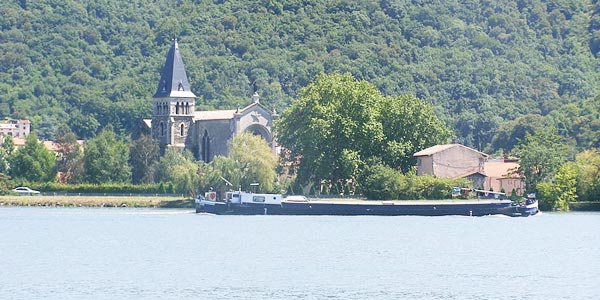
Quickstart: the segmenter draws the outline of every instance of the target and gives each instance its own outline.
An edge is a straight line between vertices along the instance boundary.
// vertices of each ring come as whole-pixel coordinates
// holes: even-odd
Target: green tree
[[[364,178],[361,179],[361,190],[367,198],[375,200],[392,200],[399,199],[400,187],[402,183],[401,175],[397,170],[381,164],[368,167],[368,170],[363,174]]]
[[[412,155],[419,151],[437,144],[446,143],[451,136],[451,132],[441,120],[436,117],[433,107],[412,95],[404,95],[396,97],[387,97],[383,98],[379,106],[380,115],[379,119],[382,124],[384,138],[381,149],[384,150],[376,154],[389,166],[407,172],[416,165],[416,158]]]
[[[542,182],[538,184],[538,192],[540,200],[540,209],[544,210],[559,209],[557,210],[568,211],[569,209],[569,202],[573,202],[577,200],[577,168],[574,162],[567,162],[559,168],[552,182]]]
[[[520,166],[518,171],[525,175],[526,188],[528,192],[537,192],[537,184],[541,182],[551,180],[561,165],[573,156],[573,147],[568,144],[566,140],[557,134],[553,128],[548,128],[531,135],[527,134],[524,140],[515,147],[513,154],[520,158]]]
[[[383,97],[374,86],[364,81],[357,81],[349,74],[342,75],[338,74],[320,74],[315,81],[301,91],[299,98],[289,109],[285,111],[277,124],[277,128],[280,144],[290,151],[289,155],[292,159],[300,158],[298,173],[298,180],[304,184],[313,182],[318,184],[325,180],[327,185],[341,185],[350,179],[356,179],[362,160],[373,155],[384,139],[382,125],[379,121],[377,108]]]
[[[153,171],[152,164],[159,159],[159,148],[156,142],[152,138],[151,136],[145,134],[141,134],[137,139],[133,140],[130,149],[130,160],[132,168],[132,180],[134,184],[145,183],[149,183],[153,181]]]
[[[14,142],[12,137],[10,136],[5,136],[1,146],[0,149],[0,173],[6,174],[8,173],[9,165],[9,158],[14,150]]]
[[[577,170],[577,189],[578,201],[600,201],[600,151],[595,149],[582,152],[577,155],[575,163]]]
[[[312,183],[330,185],[340,189],[348,182],[355,182],[368,160],[380,161],[395,169],[408,170],[415,164],[412,154],[423,148],[428,147],[447,140],[451,133],[440,120],[436,118],[432,107],[413,96],[385,97],[371,83],[356,80],[349,74],[320,74],[315,81],[301,91],[299,98],[282,116],[277,125],[280,144],[290,152],[286,155],[292,160],[298,159],[298,181],[304,184]]]
[[[86,181],[90,183],[98,183],[129,182],[131,177],[131,168],[128,163],[129,155],[129,147],[125,142],[117,138],[113,130],[112,126],[109,125],[103,129],[98,136],[89,140],[86,144],[84,154],[84,164]]]
[[[37,137],[33,132],[26,137],[26,141],[24,146],[15,150],[11,155],[9,159],[9,175],[16,179],[22,179],[33,182],[47,182],[55,180],[56,174],[56,159],[55,154],[46,149],[43,143],[37,140]]]
[[[169,183],[173,184],[177,193],[181,193],[190,196],[194,197],[198,188],[199,179],[198,175],[199,171],[199,166],[190,152],[181,152],[180,150],[173,148],[167,148],[164,154],[157,163],[153,165],[154,180],[157,182]]]

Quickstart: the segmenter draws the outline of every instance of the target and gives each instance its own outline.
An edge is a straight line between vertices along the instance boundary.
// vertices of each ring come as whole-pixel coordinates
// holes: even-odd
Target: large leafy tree
[[[98,136],[89,140],[86,144],[84,155],[84,164],[86,181],[92,183],[125,182],[129,182],[131,178],[131,168],[128,163],[129,157],[129,149],[128,144],[117,137],[113,130],[112,126],[107,125]]]
[[[387,165],[401,170],[405,172],[416,165],[416,160],[413,156],[414,153],[433,145],[446,142],[451,135],[450,131],[440,119],[436,115],[432,106],[412,95],[405,95],[396,97],[384,97],[379,105],[380,117],[380,121],[382,125],[384,139],[380,150],[376,154]]]
[[[365,81],[356,81],[351,74],[320,74],[316,80],[301,91],[299,97],[283,115],[277,124],[277,128],[280,144],[289,151],[289,157],[293,159],[299,158],[298,180],[303,183],[314,182],[318,184],[325,180],[327,184],[342,185],[349,179],[357,178],[361,166],[365,158],[372,156],[381,151],[380,147],[384,139],[382,123],[380,122],[378,104],[384,101],[384,96],[371,84]]]
[[[33,133],[28,135],[24,146],[15,150],[11,155],[9,159],[9,175],[16,179],[22,179],[33,182],[44,182],[53,181],[56,176],[56,159],[55,154],[46,149],[46,148],[42,142],[39,142],[36,135]]]
[[[526,188],[528,192],[537,192],[537,187],[538,183],[551,180],[562,164],[573,157],[574,148],[569,144],[567,140],[557,134],[555,128],[547,128],[547,129],[539,131],[532,135],[527,134],[524,140],[515,147],[512,153],[516,156],[520,158],[520,164],[519,171],[525,175]]]
[[[356,80],[351,74],[321,74],[315,81],[301,91],[299,97],[283,115],[277,124],[280,144],[289,151],[287,155],[291,160],[298,160],[298,179],[300,183],[324,183],[342,188],[346,183],[355,182],[367,161],[380,161],[393,168],[401,170],[407,170],[414,165],[413,153],[426,147],[445,142],[451,133],[435,115],[431,106],[413,96],[385,97],[369,82]]]

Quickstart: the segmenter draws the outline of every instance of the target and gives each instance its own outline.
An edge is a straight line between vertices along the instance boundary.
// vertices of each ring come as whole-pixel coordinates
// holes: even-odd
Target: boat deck
[[[497,199],[490,199],[456,200],[452,199],[442,200],[375,200],[349,199],[343,199],[330,198],[326,199],[309,199],[306,201],[289,201],[283,200],[282,203],[298,203],[321,204],[337,204],[360,205],[461,205],[490,204],[509,203],[512,201],[504,198],[503,200]]]

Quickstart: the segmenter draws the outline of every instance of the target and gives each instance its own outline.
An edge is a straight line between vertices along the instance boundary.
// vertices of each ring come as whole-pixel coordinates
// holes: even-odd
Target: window
[[[183,123],[180,125],[180,136],[184,137],[182,136],[184,136],[184,131],[185,127]]]
[[[205,129],[204,135],[202,139],[202,157],[205,163],[206,162],[210,162],[210,138],[207,131]]]
[[[252,201],[255,202],[265,202],[265,197],[263,196],[253,196],[253,197]]]

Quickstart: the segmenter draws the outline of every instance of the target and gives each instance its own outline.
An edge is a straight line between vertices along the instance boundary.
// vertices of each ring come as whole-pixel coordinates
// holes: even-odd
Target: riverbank
[[[570,202],[569,205],[569,209],[572,211],[600,211],[600,201],[595,201],[593,202]]]
[[[63,207],[135,207],[158,208],[194,208],[194,203],[193,199],[183,199],[179,197],[134,196],[0,196],[0,206],[45,206],[52,207],[56,206]]]

